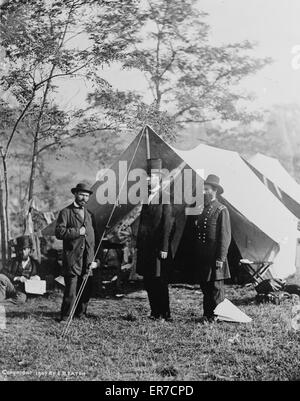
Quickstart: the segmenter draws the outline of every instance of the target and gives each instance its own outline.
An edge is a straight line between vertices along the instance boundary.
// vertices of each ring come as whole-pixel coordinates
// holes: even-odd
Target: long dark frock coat
[[[136,270],[139,275],[143,276],[154,277],[156,273],[156,261],[159,256],[159,252],[164,251],[168,252],[168,259],[173,257],[170,244],[174,223],[174,218],[172,214],[172,205],[168,204],[144,204],[142,208],[137,238],[137,265]]]

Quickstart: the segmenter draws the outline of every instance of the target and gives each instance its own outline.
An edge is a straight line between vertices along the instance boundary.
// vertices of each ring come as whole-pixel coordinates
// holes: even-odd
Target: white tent
[[[236,152],[228,151],[204,145],[200,145],[192,150],[186,151],[181,151],[171,147],[166,143],[150,128],[146,127],[119,157],[110,168],[116,173],[118,186],[122,180],[119,171],[119,163],[127,161],[129,168],[128,173],[133,169],[140,168],[146,170],[146,160],[149,155],[153,158],[161,157],[165,166],[169,171],[183,164],[195,171],[202,177],[211,173],[219,176],[224,187],[223,202],[228,206],[231,218],[232,234],[242,258],[257,261],[274,261],[271,270],[273,276],[279,278],[285,278],[295,273],[296,244],[297,240],[297,219],[264,185],[244,161]],[[109,220],[111,228],[127,215],[135,206],[128,203],[119,205],[115,209],[113,204],[102,204],[98,202],[97,194],[101,181],[97,181],[92,188],[94,192],[89,201],[88,208],[94,215],[99,236],[105,231],[105,229]],[[181,236],[183,231],[182,214],[179,209],[178,216],[178,225]],[[127,185],[121,186],[120,193],[128,193]],[[52,223],[52,230],[46,229],[48,235],[55,230]],[[174,246],[174,250],[178,248],[178,241]],[[184,205],[182,205],[183,212],[184,216]]]
[[[300,186],[294,179],[285,169],[280,163],[279,161],[274,158],[257,153],[256,155],[250,158],[247,162],[259,178],[288,209],[296,216],[300,219]]]
[[[300,204],[300,186],[290,174],[286,170],[278,160],[274,158],[258,153],[251,158],[247,161],[251,164],[264,175],[282,190],[290,196]]]
[[[220,176],[224,190],[223,199],[230,211],[233,237],[243,258],[254,260],[274,260],[271,270],[273,277],[284,278],[295,273],[296,248],[297,240],[297,219],[263,184],[237,153],[205,145],[200,145],[192,150],[185,151],[173,150],[195,170],[204,171],[204,175],[213,174]]]

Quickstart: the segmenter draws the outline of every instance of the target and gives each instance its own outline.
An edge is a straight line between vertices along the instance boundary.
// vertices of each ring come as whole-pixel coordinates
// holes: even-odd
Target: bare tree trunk
[[[43,115],[46,102],[48,93],[50,86],[51,80],[54,73],[55,68],[55,64],[53,64],[50,72],[49,76],[44,93],[40,110],[38,115],[36,127],[34,135],[32,158],[30,178],[29,184],[28,199],[29,201],[33,198],[34,188],[38,158],[38,141],[40,130],[41,122]]]
[[[9,192],[8,183],[7,168],[6,157],[2,157],[3,168],[4,174],[5,196],[5,210],[6,230],[6,237],[8,241],[10,238],[10,229],[9,210]]]
[[[3,150],[1,146],[0,151],[2,160],[3,170],[3,178],[0,176],[0,214],[1,236],[1,246],[2,260],[4,266],[8,255],[8,241],[10,238],[9,217],[8,206],[8,201],[9,197],[8,190],[7,167],[6,162],[6,157],[3,153]],[[4,183],[5,191],[3,188],[3,179],[4,177]],[[4,200],[4,191],[5,193],[5,203]]]
[[[0,220],[1,240],[1,250],[2,262],[2,266],[0,269],[6,264],[7,250],[7,243],[6,230],[5,219],[4,206],[3,185],[3,181],[1,175],[0,177]]]
[[[33,198],[34,188],[38,158],[39,153],[38,146],[38,142],[40,130],[41,121],[43,116],[44,110],[46,104],[49,88],[50,90],[50,84],[53,77],[56,66],[57,64],[53,63],[48,77],[46,86],[43,97],[41,106],[37,120],[36,129],[35,128],[33,147],[31,169],[29,185],[28,198],[29,202]],[[73,12],[76,1],[74,1],[69,12],[68,16],[58,49],[59,50],[63,46],[67,31],[68,26],[70,22],[71,16]]]
[[[7,172],[7,165],[6,161],[11,143],[19,125],[23,119],[31,105],[34,99],[36,90],[36,86],[34,85],[31,97],[17,119],[10,135],[4,151],[4,153],[1,147],[1,153],[2,161],[4,172],[5,197],[5,206],[3,202],[3,207],[5,208],[6,230],[6,240],[10,239],[10,232],[9,209],[9,186]],[[3,191],[1,195],[3,196]]]
[[[30,201],[32,199],[34,191],[34,187],[36,174],[37,163],[38,159],[37,152],[38,132],[34,139],[32,157],[31,168],[29,184],[28,199]]]

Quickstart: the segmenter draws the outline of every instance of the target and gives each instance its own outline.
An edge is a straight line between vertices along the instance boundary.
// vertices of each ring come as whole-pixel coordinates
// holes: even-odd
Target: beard
[[[157,191],[160,187],[161,186],[157,183],[158,184],[152,184],[154,185],[149,184],[148,187],[148,193],[153,193]]]
[[[84,200],[76,200],[76,202],[79,206],[84,207],[85,206],[87,202]]]
[[[210,204],[213,199],[213,195],[209,193],[205,193],[207,194],[204,194],[204,205],[206,206]]]
[[[25,261],[28,260],[29,256],[29,253],[26,257],[23,253],[19,253],[18,256],[19,260]]]

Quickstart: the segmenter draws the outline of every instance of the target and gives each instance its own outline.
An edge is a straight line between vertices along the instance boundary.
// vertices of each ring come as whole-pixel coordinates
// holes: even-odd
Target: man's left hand
[[[98,266],[97,262],[95,261],[91,263],[89,267],[91,270],[97,268]]]
[[[223,261],[217,260],[216,263],[216,268],[218,269],[223,267]]]

